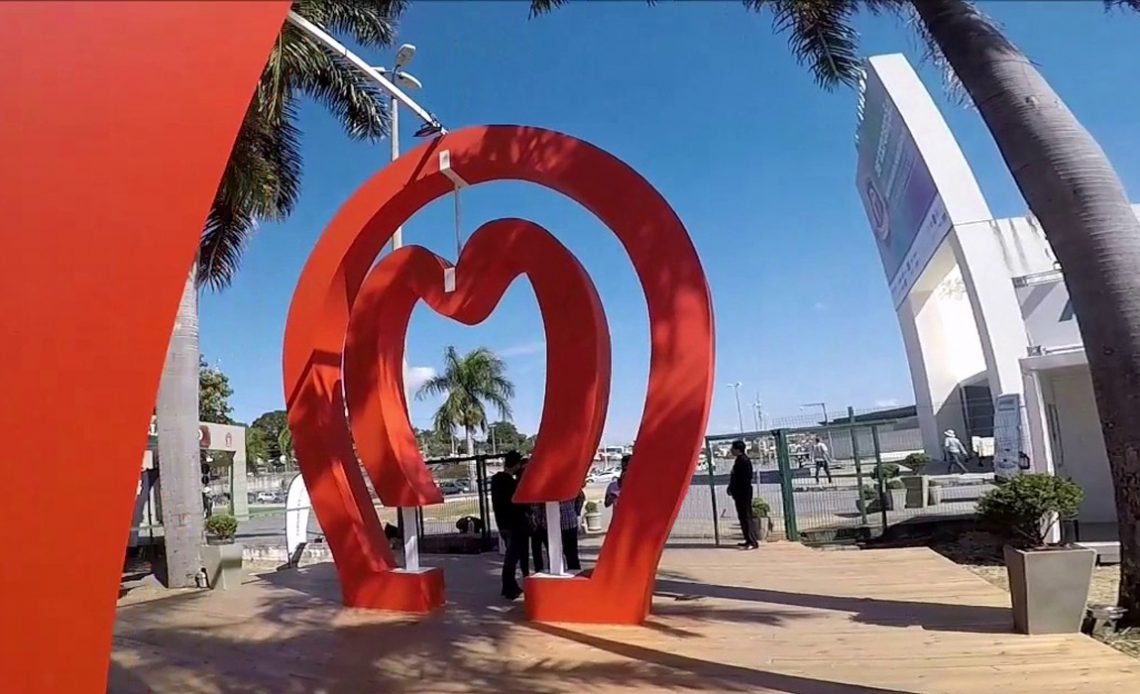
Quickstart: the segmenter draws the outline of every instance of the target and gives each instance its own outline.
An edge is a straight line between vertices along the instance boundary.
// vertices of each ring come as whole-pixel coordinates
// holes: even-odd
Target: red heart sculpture
[[[502,218],[481,226],[465,244],[456,267],[455,291],[444,291],[445,260],[418,246],[405,247],[385,257],[368,275],[352,307],[345,348],[344,371],[349,418],[357,452],[382,502],[388,506],[417,506],[444,501],[425,466],[406,415],[403,373],[404,339],[412,311],[421,298],[438,313],[469,325],[480,323],[490,314],[511,282],[524,272],[531,281],[545,326],[548,370],[543,413],[527,477],[536,476],[538,493],[545,499],[573,499],[577,494],[602,435],[610,382],[610,343],[602,305],[587,272],[569,251],[541,226],[524,220]]]
[[[713,363],[712,302],[700,262],[685,229],[664,199],[638,174],[611,155],[577,139],[553,131],[517,126],[479,126],[448,134],[408,153],[367,181],[342,208],[319,241],[300,278],[287,321],[284,355],[284,378],[288,414],[297,455],[315,511],[332,549],[347,604],[418,611],[442,601],[441,576],[396,572],[359,466],[346,419],[341,384],[341,368],[350,312],[373,261],[396,228],[427,203],[453,190],[453,180],[440,169],[442,159],[468,184],[512,178],[544,185],[581,203],[611,229],[626,250],[645,293],[650,323],[650,371],[647,396],[633,456],[618,503],[593,574],[574,578],[529,578],[526,587],[527,616],[537,620],[638,623],[647,617],[658,563],[672,524],[687,491],[704,435],[711,399]],[[585,464],[567,458],[548,462],[523,478],[515,500],[533,502],[561,500],[580,487]],[[548,374],[568,365],[547,362]],[[403,333],[386,339],[403,341]]]

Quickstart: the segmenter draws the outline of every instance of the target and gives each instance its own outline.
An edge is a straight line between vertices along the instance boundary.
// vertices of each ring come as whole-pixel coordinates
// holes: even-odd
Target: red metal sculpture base
[[[344,605],[352,607],[389,610],[412,613],[427,613],[444,606],[444,575],[441,569],[432,567],[413,571],[396,570],[371,572],[362,580],[349,584],[351,592],[342,588]]]

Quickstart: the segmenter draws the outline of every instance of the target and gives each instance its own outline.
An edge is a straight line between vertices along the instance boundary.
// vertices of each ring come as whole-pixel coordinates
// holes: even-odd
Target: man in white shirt
[[[814,474],[815,480],[818,484],[821,469],[825,472],[828,483],[832,483],[832,477],[830,471],[831,454],[825,443],[816,435],[812,448],[812,455],[814,462]]]

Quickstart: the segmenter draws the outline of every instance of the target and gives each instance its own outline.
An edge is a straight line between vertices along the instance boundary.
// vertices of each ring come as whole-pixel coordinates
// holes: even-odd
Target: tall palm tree
[[[443,372],[424,383],[417,392],[418,399],[433,395],[447,396],[434,417],[434,428],[440,432],[452,432],[457,428],[463,428],[467,455],[474,455],[474,432],[487,429],[486,404],[494,406],[498,411],[501,419],[509,419],[511,415],[510,401],[514,396],[514,386],[505,376],[506,364],[487,348],[479,348],[461,357],[452,345],[445,350],[445,364]],[[473,489],[475,484],[475,463],[469,463],[469,476]]]
[[[1085,345],[1115,490],[1122,560],[1119,599],[1133,625],[1140,624],[1140,406],[1136,395],[1140,388],[1140,228],[1121,181],[1102,149],[1076,118],[1030,60],[969,0],[742,0],[747,10],[771,12],[776,32],[787,34],[791,51],[823,87],[855,86],[863,75],[853,20],[858,11],[908,13],[937,59],[950,70],[983,117],[1031,211],[1040,222],[1062,268]],[[531,15],[546,13],[568,0],[532,0]],[[1140,10],[1140,0],[1106,0],[1106,6]]]
[[[246,113],[203,230],[197,262],[187,279],[161,380],[157,404],[161,498],[169,581],[172,586],[192,586],[200,565],[199,552],[203,531],[203,505],[199,475],[197,427],[198,399],[198,325],[197,292],[202,286],[220,291],[229,285],[237,271],[243,251],[258,222],[282,220],[292,212],[298,197],[301,178],[300,131],[296,125],[299,102],[304,96],[318,100],[336,117],[352,139],[376,140],[389,133],[385,94],[355,68],[289,23],[282,27]],[[395,35],[396,20],[406,5],[405,0],[298,0],[292,4],[295,11],[330,33],[348,35],[365,47],[389,46]]]

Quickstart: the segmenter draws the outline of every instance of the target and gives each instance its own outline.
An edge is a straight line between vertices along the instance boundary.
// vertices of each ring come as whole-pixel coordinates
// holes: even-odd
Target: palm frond
[[[407,8],[409,2],[405,0],[295,0],[292,7],[299,14],[334,34],[348,34],[363,46],[376,47],[389,45],[395,39],[397,20]]]
[[[529,16],[532,18],[546,14],[551,12],[558,8],[568,4],[569,0],[531,0]]]
[[[297,122],[296,98],[301,93],[319,100],[341,123],[349,137],[375,140],[388,134],[387,97],[355,68],[314,41],[291,24],[286,24],[274,45],[237,138],[202,234],[199,252],[199,284],[218,290],[227,287],[236,272],[243,252],[259,220],[282,220],[292,212],[298,196],[302,169]],[[365,46],[384,46],[394,40],[398,17],[407,6],[406,0],[295,0],[292,8],[314,23],[335,34],[348,34]]]
[[[240,263],[241,256],[260,219],[275,220],[284,219],[292,210],[298,197],[301,176],[300,133],[291,123],[296,111],[289,100],[279,103],[284,115],[279,125],[273,125],[266,109],[255,95],[236,139],[213,202],[200,240],[198,284],[218,291],[231,283]]]
[[[291,88],[311,96],[327,108],[341,124],[348,135],[354,139],[376,140],[388,134],[387,94],[369,78],[342,58],[326,50],[323,45],[289,24],[282,32],[284,39],[281,49],[282,69]]]
[[[907,3],[900,11],[900,15],[916,37],[921,51],[923,60],[930,63],[938,70],[944,90],[951,102],[960,107],[967,108],[973,106],[973,102],[954,70],[931,34],[927,25],[918,14],[913,4]],[[994,22],[986,17],[987,21]],[[980,10],[975,10],[980,14]]]
[[[773,15],[773,25],[776,32],[787,34],[790,48],[798,63],[808,66],[818,84],[829,90],[840,84],[856,86],[862,74],[862,66],[858,50],[858,35],[851,23],[859,4],[854,0],[743,0],[744,7],[753,11],[769,10]]]

